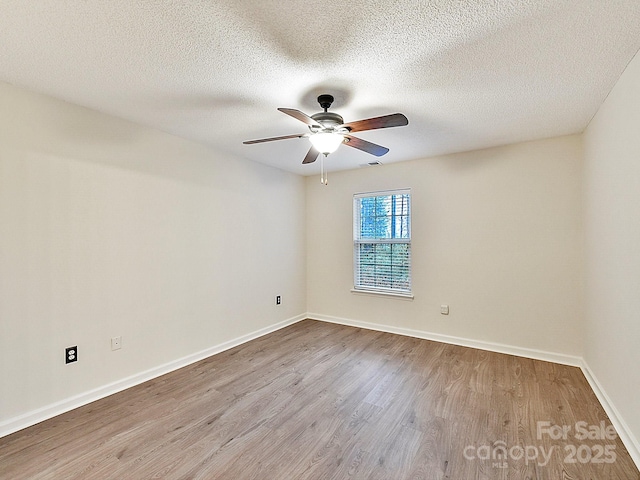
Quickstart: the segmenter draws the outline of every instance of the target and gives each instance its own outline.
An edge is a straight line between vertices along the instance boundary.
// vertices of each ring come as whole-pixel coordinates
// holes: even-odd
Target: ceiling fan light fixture
[[[332,132],[318,132],[310,136],[309,139],[315,149],[319,152],[325,155],[335,152],[344,141],[344,136],[338,133]]]
[[[310,133],[289,135],[245,141],[243,144],[253,144],[293,138],[309,138],[312,145],[301,164],[309,164],[315,162],[319,154],[326,156],[338,149],[341,143],[375,156],[380,157],[389,152],[388,148],[373,143],[351,135],[356,132],[408,125],[408,120],[403,114],[398,113],[365,119],[353,122],[345,123],[343,117],[334,112],[327,112],[334,99],[331,95],[323,94],[318,97],[318,102],[324,111],[310,116],[298,110],[289,108],[277,108],[283,113],[290,116],[307,125]],[[323,183],[326,184],[326,176],[323,174]]]

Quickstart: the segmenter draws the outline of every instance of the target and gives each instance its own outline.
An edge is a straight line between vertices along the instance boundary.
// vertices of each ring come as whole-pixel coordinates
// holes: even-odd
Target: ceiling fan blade
[[[312,146],[310,149],[302,162],[302,164],[307,164],[315,162],[319,154],[317,150]]]
[[[377,129],[409,125],[408,124],[408,119],[400,113],[393,114],[377,117],[347,123],[341,126],[348,128],[350,132],[354,132]]]
[[[278,108],[278,110],[297,119],[298,120],[310,126],[314,126],[321,127],[314,119],[299,110],[286,108]]]
[[[292,134],[294,135],[290,135],[275,137],[259,139],[256,140],[244,141],[243,144],[253,144],[266,142],[278,140],[307,137],[309,135],[307,134]]]
[[[348,140],[345,145],[356,148],[378,157],[382,156],[389,152],[389,149],[387,148],[373,143],[350,135],[344,135]]]

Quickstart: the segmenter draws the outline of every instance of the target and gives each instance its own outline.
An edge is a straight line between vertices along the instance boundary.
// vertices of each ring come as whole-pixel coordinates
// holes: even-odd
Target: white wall
[[[587,300],[586,317],[587,327],[585,360],[633,436],[637,450],[636,455],[640,455],[640,212],[640,56],[636,55],[584,133],[585,157],[585,176],[586,278]]]
[[[4,421],[303,314],[306,309],[304,180],[297,176],[240,159],[228,158],[204,146],[0,83],[0,315],[0,426]],[[79,345],[79,362],[64,366],[64,347]],[[111,352],[110,337],[123,336],[123,349]],[[275,294],[282,294],[283,306],[275,307]]]
[[[332,174],[328,188],[320,185],[317,177],[301,178],[268,167],[225,156],[207,147],[0,83],[0,284],[0,423],[23,414],[303,314],[357,321],[574,356],[583,356],[636,444],[640,433],[640,411],[636,406],[640,387],[640,318],[640,58],[634,59],[584,134]],[[413,190],[413,301],[352,294],[352,197],[354,193],[408,187]],[[64,366],[64,346],[80,346],[80,362]],[[110,352],[109,338],[121,334],[123,350]],[[450,316],[440,316],[439,305],[445,303],[451,306]],[[283,306],[273,306],[275,294],[283,295]]]
[[[574,356],[582,356],[583,328],[582,264],[583,260],[582,199],[582,146],[578,135],[504,147],[330,174],[328,187],[322,186],[316,177],[307,177],[307,223],[308,311],[320,318],[336,317],[355,322],[363,322]],[[392,189],[412,187],[412,211],[413,301],[352,293],[352,197],[354,193]],[[450,316],[440,315],[440,304],[450,304]]]

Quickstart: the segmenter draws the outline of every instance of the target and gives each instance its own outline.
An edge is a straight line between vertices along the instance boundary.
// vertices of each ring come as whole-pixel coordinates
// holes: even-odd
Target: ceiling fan
[[[326,156],[336,151],[342,143],[379,157],[385,155],[390,149],[351,135],[354,132],[408,125],[408,120],[403,114],[398,113],[346,123],[338,113],[327,112],[334,100],[333,95],[323,94],[316,99],[324,111],[309,116],[299,110],[286,108],[278,108],[278,110],[306,124],[309,129],[308,133],[281,136],[247,141],[242,144],[253,144],[293,138],[309,138],[312,145],[302,163],[307,164],[315,162],[319,154]],[[323,173],[321,181],[326,184]]]

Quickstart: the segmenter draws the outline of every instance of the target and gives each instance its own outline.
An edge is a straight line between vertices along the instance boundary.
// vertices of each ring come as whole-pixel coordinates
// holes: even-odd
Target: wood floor
[[[576,368],[401,336],[306,320],[159,378],[0,439],[0,479],[274,479],[278,480],[301,479],[554,479],[640,479],[640,475],[619,438],[576,439],[583,429],[600,438],[610,423],[580,370]],[[552,440],[567,426],[567,439]]]

